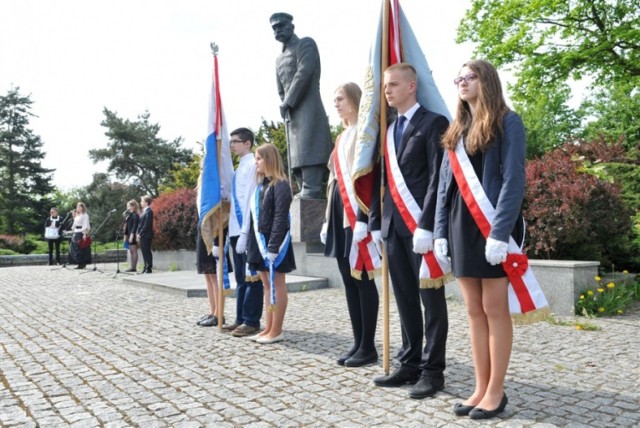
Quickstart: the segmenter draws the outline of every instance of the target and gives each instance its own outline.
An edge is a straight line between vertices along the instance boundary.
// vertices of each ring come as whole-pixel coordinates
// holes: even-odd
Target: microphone
[[[116,212],[118,210],[115,208],[113,209],[109,212],[111,214]]]
[[[127,215],[128,211],[129,210],[125,210],[122,214],[122,216],[123,216]]]

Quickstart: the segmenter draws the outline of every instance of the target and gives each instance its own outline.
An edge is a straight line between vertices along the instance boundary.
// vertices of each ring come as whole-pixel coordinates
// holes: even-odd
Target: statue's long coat
[[[289,106],[289,117],[290,121],[288,125],[290,164],[291,168],[327,164],[331,151],[331,136],[327,116],[321,98],[319,90],[319,83],[321,71],[319,53],[315,41],[310,38],[299,38],[294,34],[289,41],[283,45],[283,50],[276,62],[276,69],[278,90],[281,100]]]

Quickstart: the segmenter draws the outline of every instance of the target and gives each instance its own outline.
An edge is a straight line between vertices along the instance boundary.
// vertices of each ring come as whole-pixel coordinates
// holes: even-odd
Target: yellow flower
[[[623,274],[627,275],[629,273],[628,270],[623,270]]]
[[[588,296],[592,296],[594,294],[592,290],[588,290],[587,292]]]
[[[601,282],[599,281],[603,278],[600,278],[597,274],[593,279],[597,280],[595,281],[597,282]]]
[[[600,288],[602,287],[598,288],[597,290],[599,293],[603,293],[604,292],[604,288]]]
[[[602,313],[605,311],[605,308],[603,307],[599,307],[598,310],[601,314]]]
[[[617,312],[619,315],[623,314],[623,312],[620,308]]]
[[[612,289],[616,286],[615,285],[613,282],[609,282],[607,285],[607,288]]]
[[[576,328],[577,330],[581,330],[583,329],[582,325],[578,324],[577,323]]]
[[[583,300],[584,300],[585,296],[584,295],[580,295],[580,299]]]

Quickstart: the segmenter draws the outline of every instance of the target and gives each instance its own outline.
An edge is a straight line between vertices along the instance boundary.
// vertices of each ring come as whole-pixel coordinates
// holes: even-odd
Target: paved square
[[[105,265],[105,273],[34,267],[0,268],[0,426],[53,427],[133,426],[150,427],[266,427],[475,426],[479,423],[452,415],[451,407],[472,391],[473,377],[464,308],[459,302],[449,302],[450,326],[445,390],[432,399],[414,400],[408,398],[408,388],[388,389],[374,387],[372,378],[382,374],[381,363],[367,368],[343,368],[334,363],[337,356],[351,346],[350,327],[342,289],[324,289],[290,294],[285,326],[287,341],[265,346],[214,329],[197,327],[195,322],[207,309],[206,299],[184,297],[123,283],[122,277],[112,278],[115,266]],[[579,426],[639,426],[640,418],[640,310],[621,317],[594,320],[602,329],[593,333],[543,322],[515,328],[514,348],[506,386],[509,403],[505,412],[487,425],[519,427]],[[393,300],[391,306],[392,350],[400,344],[397,316]],[[226,317],[234,317],[235,299],[226,299]],[[381,352],[381,318],[377,341]]]

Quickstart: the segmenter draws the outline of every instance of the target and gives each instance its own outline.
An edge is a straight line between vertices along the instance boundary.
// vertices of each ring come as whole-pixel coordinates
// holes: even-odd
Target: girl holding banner
[[[236,248],[239,253],[245,244],[241,239],[246,236],[247,261],[250,270],[258,271],[265,288],[265,305],[268,309],[266,313],[265,328],[262,332],[252,337],[257,343],[268,344],[284,340],[283,323],[287,305],[287,295],[285,274],[296,269],[294,254],[290,236],[290,217],[289,212],[292,199],[292,190],[284,170],[282,159],[276,147],[271,144],[263,144],[256,149],[255,155],[257,183],[255,194],[251,201],[251,220],[245,223]]]
[[[375,335],[379,304],[379,297],[373,274],[381,268],[380,256],[374,242],[370,239],[356,243],[353,239],[355,225],[359,210],[351,177],[357,134],[357,121],[362,90],[354,83],[346,83],[337,88],[334,97],[334,105],[345,129],[338,137],[328,164],[330,173],[327,192],[327,209],[320,237],[325,247],[324,255],[336,259],[344,285],[348,311],[353,331],[354,343],[351,349],[337,359],[337,364],[349,367],[360,367],[378,362],[378,355],[375,346]]]
[[[439,259],[444,260],[451,254],[452,272],[457,278],[467,308],[476,385],[473,394],[463,402],[455,405],[453,411],[458,416],[469,416],[473,419],[485,419],[493,417],[505,409],[508,400],[503,387],[512,347],[513,331],[510,313],[509,283],[514,281],[510,271],[520,262],[525,266],[527,258],[520,253],[524,237],[524,224],[521,213],[525,182],[525,130],[521,118],[506,106],[497,70],[489,63],[481,59],[465,63],[455,81],[459,97],[455,120],[442,138],[446,152],[441,167],[436,216],[434,251]],[[522,271],[518,276],[524,278]]]

